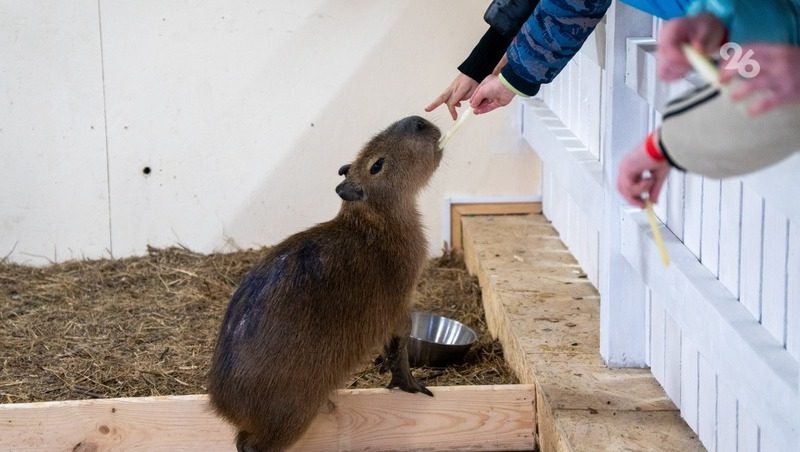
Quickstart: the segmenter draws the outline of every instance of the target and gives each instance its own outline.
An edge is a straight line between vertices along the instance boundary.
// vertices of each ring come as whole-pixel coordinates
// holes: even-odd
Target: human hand
[[[754,44],[742,46],[742,56],[752,52],[750,59],[758,63],[759,67],[756,75],[750,78],[741,78],[739,83],[735,84],[730,92],[732,100],[739,101],[752,96],[757,97],[748,105],[747,112],[753,116],[761,114],[781,105],[800,103],[800,46],[781,44]],[[722,64],[720,81],[724,84],[729,82],[737,76],[739,65],[730,65]]]
[[[507,64],[508,60],[506,54],[504,53],[502,57],[495,67],[492,72],[492,75],[498,76],[503,67]]]
[[[500,81],[499,77],[495,75],[488,75],[481,83],[470,98],[470,104],[473,109],[475,114],[481,114],[489,112],[495,109],[509,104],[514,97],[516,95],[503,85]]]
[[[691,64],[687,59],[682,48],[685,44],[689,44],[704,55],[709,55],[718,51],[726,35],[725,25],[714,15],[706,13],[695,16],[678,18],[665,22],[659,35],[656,54],[657,60],[657,71],[660,78],[667,81],[676,80],[687,74],[691,68]]]
[[[444,92],[425,108],[425,112],[430,112],[442,104],[446,104],[453,120],[457,120],[457,112],[456,108],[461,106],[461,101],[468,99],[474,93],[475,89],[478,85],[476,81],[463,73],[459,73],[459,75],[455,78]]]
[[[665,160],[658,161],[646,153],[645,145],[641,144],[632,151],[625,155],[620,163],[617,181],[617,187],[619,192],[627,202],[640,208],[645,208],[645,198],[642,194],[647,193],[650,201],[655,204],[658,200],[661,189],[671,169],[669,163]],[[649,171],[650,177],[645,177],[645,171]]]

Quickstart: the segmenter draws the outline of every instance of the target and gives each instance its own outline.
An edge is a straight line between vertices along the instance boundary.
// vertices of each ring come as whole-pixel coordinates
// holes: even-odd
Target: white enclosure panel
[[[699,397],[699,353],[696,347],[688,337],[681,337],[681,343],[680,374],[681,372],[680,385],[680,398],[679,396],[681,414],[687,423],[694,431],[698,431]]]
[[[734,179],[728,179],[721,182],[720,230],[719,243],[719,280],[738,300],[739,296],[740,245],[742,215],[742,186],[741,181]]]
[[[737,451],[738,433],[738,402],[729,385],[727,379],[718,376],[717,423],[716,441],[717,445],[716,450],[720,452],[733,451]]]
[[[683,241],[687,248],[699,259],[701,255],[702,225],[703,213],[703,177],[695,174],[686,173],[684,181],[685,194],[684,201],[684,234]]]
[[[351,124],[346,114],[330,114],[318,109],[333,104],[331,97],[352,92],[345,83],[357,67],[333,63],[353,54],[368,55],[375,42],[363,36],[381,36],[376,27],[392,27],[393,16],[399,16],[402,3],[362,3],[360,8],[345,8],[319,1],[256,5],[240,2],[175,3],[171,2],[102,2],[102,8],[106,69],[113,237],[115,252],[120,255],[141,253],[146,245],[165,246],[178,242],[191,248],[208,251],[225,247],[228,237],[248,238],[239,246],[253,246],[261,236],[278,238],[334,215],[340,202],[333,190],[339,179],[334,169],[351,159],[362,143],[353,135],[319,137],[318,130],[332,126],[345,130],[363,127],[362,142],[390,122],[387,116],[376,113],[374,123]],[[320,177],[304,178],[308,166],[332,168],[329,174]],[[316,202],[306,202],[303,193],[315,193]],[[351,97],[341,102],[358,104],[360,99]],[[300,96],[277,96],[289,92],[304,93]],[[305,224],[295,224],[297,218],[312,220]],[[327,38],[310,40],[309,35]]]
[[[13,262],[43,264],[51,260],[107,256],[110,248],[102,74],[98,5],[96,0],[82,0],[70,2],[35,2],[4,0],[0,2],[0,102],[3,106],[0,112],[0,259],[7,255]]]
[[[583,52],[579,52],[578,57],[581,67],[580,91],[581,95],[579,120],[581,128],[581,134],[579,137],[586,145],[590,153],[598,159],[600,158],[601,103],[602,83],[602,69]]]
[[[718,397],[717,376],[713,369],[706,359],[698,354],[698,374],[699,378],[698,387],[698,425],[696,430],[698,433],[701,441],[708,451],[712,451],[716,450],[717,438],[717,407]]]
[[[789,230],[787,268],[787,298],[786,331],[785,346],[790,353],[796,360],[800,361],[800,221],[790,221]]]
[[[651,302],[650,321],[651,325],[650,330],[650,360],[651,372],[659,383],[664,384],[666,373],[665,349],[666,343],[666,313],[663,305],[655,294],[651,292]]]
[[[703,178],[702,203],[702,227],[701,260],[704,266],[711,271],[714,276],[719,276],[720,233],[720,205],[721,185],[720,181],[708,178]]]
[[[742,201],[741,252],[740,285],[740,300],[756,320],[761,320],[761,285],[762,263],[764,211],[763,207],[764,203],[763,198],[744,187]]]
[[[116,256],[142,253],[147,245],[164,246],[180,243],[201,252],[274,244],[290,234],[332,217],[342,202],[333,190],[341,179],[336,169],[350,161],[371,137],[397,119],[414,114],[425,115],[446,131],[453,123],[443,107],[427,116],[422,110],[456,72],[452,62],[464,57],[486,28],[481,16],[486,6],[482,0],[464,1],[458,9],[441,2],[409,1],[298,2],[252,1],[161,2],[156,0],[116,2],[102,0],[101,5],[107,98],[112,240]],[[420,209],[427,226],[430,254],[441,253],[441,200],[454,196],[530,196],[539,194],[538,160],[519,136],[518,110],[510,107],[466,124],[451,141],[439,171],[420,196]],[[457,33],[443,23],[458,23]]]
[[[599,232],[598,228],[601,222],[603,197],[602,188],[602,167],[594,155],[589,152],[587,148],[542,100],[534,99],[523,103],[524,115],[526,122],[523,132],[525,139],[539,155],[543,163],[543,187],[544,213],[559,231],[562,239],[581,264],[590,279],[595,285],[599,285]]]
[[[665,317],[665,373],[662,385],[670,399],[673,400],[678,407],[682,407],[681,392],[681,372],[682,362],[681,329],[669,314],[668,308]]]
[[[751,416],[759,422],[764,432],[788,445],[795,444],[800,419],[794,414],[800,401],[798,394],[798,363],[786,351],[752,316],[742,304],[737,302],[721,285],[672,234],[666,234],[666,244],[672,260],[670,267],[664,268],[650,236],[649,227],[643,213],[629,213],[623,221],[623,254],[651,288],[655,297],[659,296],[666,311],[666,350],[670,349],[670,330],[678,329],[694,343],[700,353],[726,382],[727,387],[741,403],[745,404]],[[670,387],[670,354],[667,350],[663,385],[674,400]],[[676,326],[670,327],[670,321],[674,321]]]
[[[760,452],[760,436],[759,427],[754,417],[751,415],[746,406],[740,404],[738,415],[738,427],[737,450],[739,452]]]
[[[765,204],[763,242],[761,312],[762,324],[778,342],[786,346],[785,342],[786,338],[787,308],[788,298],[787,291],[789,222],[783,215],[770,209],[770,204]]]
[[[662,195],[666,197],[667,218],[666,225],[680,240],[684,240],[684,183],[685,173],[678,171],[671,171],[669,177],[669,182],[664,188]]]

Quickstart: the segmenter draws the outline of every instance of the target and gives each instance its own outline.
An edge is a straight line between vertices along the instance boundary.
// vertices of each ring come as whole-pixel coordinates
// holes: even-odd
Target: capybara
[[[231,299],[221,326],[209,376],[209,397],[216,411],[240,430],[235,441],[239,451],[284,451],[301,437],[330,395],[377,348],[384,346],[385,365],[392,373],[390,387],[433,395],[411,375],[406,347],[410,323],[410,309],[414,290],[427,256],[427,245],[416,204],[416,194],[425,186],[441,161],[440,130],[422,117],[411,116],[394,123],[368,142],[353,162],[338,169],[345,178],[335,189],[344,202],[334,219],[293,235],[271,248],[265,258],[246,274]]]

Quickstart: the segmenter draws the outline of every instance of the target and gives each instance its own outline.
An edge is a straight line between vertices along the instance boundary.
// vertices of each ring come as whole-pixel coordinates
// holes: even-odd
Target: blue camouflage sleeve
[[[508,64],[501,70],[501,78],[515,90],[527,95],[535,95],[541,84],[552,81],[579,49],[609,8],[612,0],[542,0],[535,9],[507,50]]]

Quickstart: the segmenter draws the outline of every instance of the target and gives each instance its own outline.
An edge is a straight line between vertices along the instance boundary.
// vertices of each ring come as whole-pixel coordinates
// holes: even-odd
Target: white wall
[[[36,264],[79,257],[123,256],[143,253],[147,247],[180,244],[201,252],[272,244],[292,233],[333,216],[340,202],[333,189],[340,179],[336,172],[371,136],[398,118],[421,113],[446,130],[452,123],[444,109],[426,115],[421,109],[452,80],[460,63],[487,27],[482,20],[486,0],[451,1],[221,1],[192,2],[125,1],[23,2],[0,0],[0,130],[0,258],[8,253],[13,261]],[[442,166],[420,201],[434,254],[442,247],[442,204],[448,196],[528,196],[540,193],[538,161],[519,138],[514,106],[470,121],[450,143]]]

